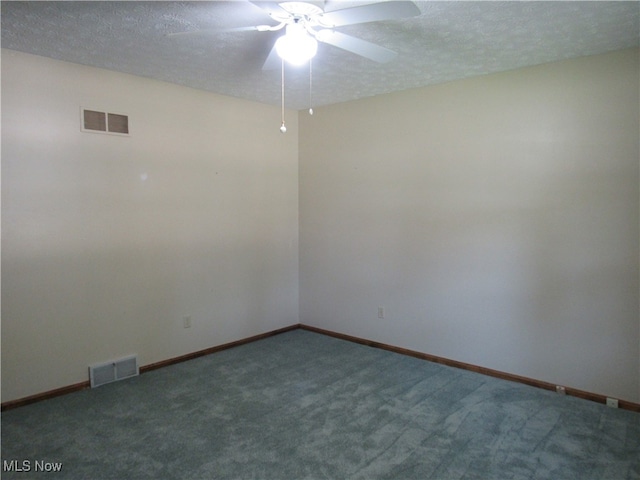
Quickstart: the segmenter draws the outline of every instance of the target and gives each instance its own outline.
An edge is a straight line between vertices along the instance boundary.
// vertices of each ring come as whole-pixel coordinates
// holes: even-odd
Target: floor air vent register
[[[91,388],[93,388],[116,381],[139,375],[138,363],[136,354],[115,360],[89,366],[89,371]]]

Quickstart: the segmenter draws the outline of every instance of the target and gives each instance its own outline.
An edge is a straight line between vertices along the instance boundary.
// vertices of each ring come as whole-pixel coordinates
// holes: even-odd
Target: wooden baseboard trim
[[[466,363],[395,346],[390,345],[357,337],[311,326],[300,324],[299,327],[305,330],[364,345],[389,351],[452,367],[458,368],[493,377],[498,378],[552,391],[555,391],[556,385],[551,383],[526,377]],[[566,387],[566,394],[606,405],[606,395],[597,394],[569,387]],[[640,413],[640,404],[619,399],[618,408],[632,411]]]
[[[207,355],[266,338],[300,328],[300,324],[295,324],[290,326],[268,332],[206,349],[143,366],[139,368],[140,374]],[[0,407],[2,411],[13,409],[67,394],[90,388],[90,381],[85,381],[79,383],[36,394],[26,397],[2,403]]]
[[[2,403],[0,409],[2,411],[9,410],[45,400],[90,388],[90,382],[87,381],[82,382],[33,395]]]
[[[250,337],[213,347],[183,355],[140,367],[140,372],[141,374],[161,368],[218,352],[224,350],[250,343],[286,332],[300,328],[300,324],[295,324],[290,326]]]
[[[393,352],[452,367],[466,370],[551,391],[555,391],[555,385],[551,383],[470,364],[370,340],[302,324],[296,324],[283,328],[187,354],[140,367],[141,374],[154,370],[200,357],[263,339],[300,328],[309,331],[360,344]],[[90,381],[82,382],[14,400],[2,403],[0,407],[1,411],[8,410],[90,388]],[[606,405],[606,396],[568,387],[566,387],[566,394]],[[619,400],[618,408],[640,413],[640,404],[623,400]]]

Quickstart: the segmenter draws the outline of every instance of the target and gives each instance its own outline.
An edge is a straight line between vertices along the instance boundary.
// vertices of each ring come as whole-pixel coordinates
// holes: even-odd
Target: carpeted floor
[[[628,480],[640,478],[640,414],[613,409],[595,403],[436,364],[302,330],[296,330],[129,379],[2,413],[2,478],[139,479],[479,479]],[[59,473],[35,472],[36,468],[55,468],[54,463],[62,464]],[[24,472],[8,471],[12,465],[30,468]]]

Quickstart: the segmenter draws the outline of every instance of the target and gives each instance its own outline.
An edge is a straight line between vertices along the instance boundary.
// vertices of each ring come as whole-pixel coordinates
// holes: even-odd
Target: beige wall
[[[297,112],[288,112],[288,135],[279,134],[280,109],[131,76],[56,61],[5,50],[2,54],[2,402],[87,380],[87,365],[136,352],[142,365],[298,323],[298,271]],[[122,137],[80,132],[80,106],[130,115],[131,137]],[[193,328],[183,329],[181,317],[191,315]]]
[[[530,68],[316,109],[313,118],[304,114],[288,113],[289,133],[279,135],[279,109],[140,78],[7,51],[2,51],[2,402],[86,380],[86,365],[137,352],[143,365],[292,324],[303,323],[633,401],[640,401],[640,323],[638,309],[639,135],[638,50],[633,50]],[[80,105],[130,114],[132,135],[127,138],[79,132]],[[193,328],[182,329],[182,316],[192,315]],[[385,306],[386,319],[377,319],[377,306]]]
[[[639,88],[638,49],[634,49],[481,77],[316,109],[315,116],[300,115],[300,321],[308,324],[482,366],[633,401],[640,401],[640,347],[638,298],[639,142]],[[386,318],[377,319],[377,306],[385,306]]]

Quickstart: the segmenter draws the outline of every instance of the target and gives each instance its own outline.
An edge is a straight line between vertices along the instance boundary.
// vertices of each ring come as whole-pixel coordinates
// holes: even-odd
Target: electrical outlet
[[[378,318],[380,319],[384,319],[385,317],[385,311],[384,307],[380,306],[378,308]]]
[[[556,393],[563,395],[566,395],[566,388],[563,386],[556,386]]]
[[[618,408],[618,399],[607,397],[606,400],[606,405],[609,407],[614,408]]]
[[[183,319],[183,328],[191,328],[191,324],[192,324],[191,320],[191,316],[184,316]]]

